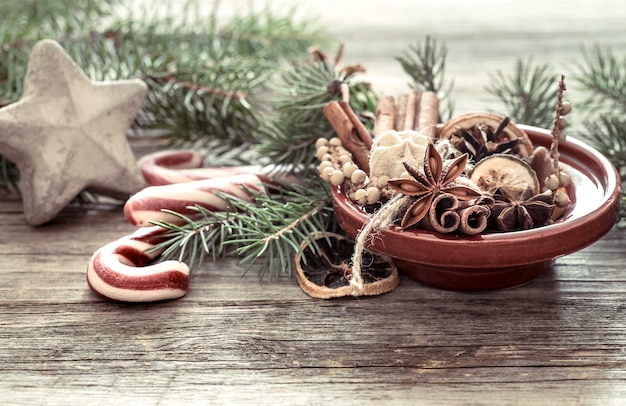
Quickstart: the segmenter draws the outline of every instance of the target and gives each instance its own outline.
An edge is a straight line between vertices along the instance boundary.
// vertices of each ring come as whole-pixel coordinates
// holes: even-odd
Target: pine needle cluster
[[[212,257],[213,261],[226,256],[238,257],[246,272],[254,266],[257,270],[259,278],[267,276],[271,279],[275,279],[285,273],[291,276],[295,254],[301,250],[300,244],[305,241],[313,248],[317,243],[309,236],[322,232],[331,231],[337,228],[327,189],[318,179],[314,177],[313,181],[295,185],[282,185],[274,183],[266,186],[269,194],[254,193],[254,202],[243,201],[227,194],[217,193],[218,197],[227,201],[232,211],[211,211],[199,206],[194,206],[196,216],[184,216],[176,213],[172,213],[183,220],[184,225],[177,225],[162,221],[154,223],[168,230],[163,241],[152,249],[163,251],[161,255],[164,259],[172,258],[187,262],[191,266],[201,264],[207,255]]]
[[[130,16],[120,0],[67,0],[45,1],[28,0],[20,2],[0,1],[3,22],[0,26],[0,107],[18,100],[21,95],[28,57],[33,45],[40,39],[49,38],[57,40],[86,74],[93,80],[110,80],[136,78],[144,80],[149,86],[148,96],[134,126],[133,133],[157,136],[167,145],[183,145],[206,149],[218,140],[221,145],[233,148],[244,147],[256,142],[260,133],[266,132],[268,84],[273,74],[285,65],[306,57],[309,45],[327,43],[322,30],[311,20],[297,20],[293,10],[275,12],[268,6],[260,11],[244,11],[227,21],[218,22],[219,2],[206,18],[197,12],[198,1],[176,2],[177,9],[183,8],[182,17],[175,19],[145,10]],[[18,175],[13,164],[0,157],[0,188],[14,189]]]

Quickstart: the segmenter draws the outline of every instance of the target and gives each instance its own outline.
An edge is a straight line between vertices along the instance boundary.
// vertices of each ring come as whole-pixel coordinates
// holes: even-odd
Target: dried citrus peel
[[[351,296],[355,295],[351,282],[354,275],[351,260],[354,250],[354,243],[340,235],[332,233],[319,233],[312,236],[301,244],[302,251],[295,255],[296,276],[301,289],[311,297],[323,299]],[[375,253],[367,252],[363,254],[362,267],[359,274],[363,281],[363,287],[357,296],[369,296],[387,293],[399,285],[399,275],[396,267],[388,257]],[[315,240],[320,250],[313,249],[311,240]]]

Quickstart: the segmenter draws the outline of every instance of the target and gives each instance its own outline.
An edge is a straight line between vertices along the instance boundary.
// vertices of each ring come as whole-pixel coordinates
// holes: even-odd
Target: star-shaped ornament
[[[126,133],[145,99],[147,87],[142,80],[126,80],[107,82],[93,82],[86,76],[57,42],[50,40],[42,40],[33,47],[29,60],[22,95],[19,101],[0,109],[0,155],[15,163],[20,173],[19,186],[23,201],[24,216],[30,225],[41,225],[51,220],[80,193],[85,190],[120,199],[125,199],[146,186],[126,137]]]

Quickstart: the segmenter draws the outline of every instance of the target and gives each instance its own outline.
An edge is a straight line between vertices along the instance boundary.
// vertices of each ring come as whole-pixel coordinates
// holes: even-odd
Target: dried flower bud
[[[567,101],[563,101],[561,105],[561,109],[560,114],[565,115],[569,114],[570,113],[572,109],[572,106],[571,102]]]
[[[328,154],[329,149],[328,146],[321,146],[317,149],[316,153],[316,157],[320,160],[323,160],[322,157],[327,154]]]
[[[556,206],[560,207],[564,207],[568,206],[571,202],[571,200],[569,196],[565,190],[560,190],[555,194],[554,199]]]
[[[565,172],[561,171],[559,175],[559,180],[560,186],[566,187],[571,183],[571,179],[570,175]]]
[[[355,184],[360,184],[364,183],[367,177],[367,175],[363,170],[359,169],[357,169],[352,173],[351,178],[351,182]]]
[[[559,178],[556,174],[552,174],[547,177],[544,182],[544,186],[548,189],[552,191],[556,190],[559,186]]]
[[[345,177],[350,178],[351,178],[352,174],[358,169],[357,165],[352,162],[347,162],[342,166],[342,170]]]
[[[379,201],[380,199],[381,194],[379,189],[375,187],[369,187],[366,191],[366,196],[368,205],[369,204],[373,204]]]
[[[318,171],[321,175],[324,170],[324,169],[328,167],[332,167],[333,166],[331,162],[329,161],[322,161],[318,166]]]
[[[318,149],[322,146],[327,146],[329,142],[327,139],[323,138],[318,138],[316,141],[315,145],[316,149]]]
[[[355,191],[354,196],[354,201],[359,204],[364,206],[367,202],[367,194],[366,190],[362,189],[360,189]]]
[[[341,170],[335,169],[330,173],[329,180],[332,185],[337,186],[341,185],[344,182],[345,178],[343,173]]]
[[[321,177],[324,181],[329,182],[330,182],[330,179],[332,172],[336,169],[331,166],[324,168],[321,173]]]
[[[565,142],[566,140],[566,136],[565,132],[561,131],[559,131],[557,135],[559,142]]]
[[[347,154],[342,154],[344,155],[340,155],[338,158],[339,163],[342,165],[353,162],[351,156]]]
[[[379,177],[378,178],[375,184],[379,188],[383,188],[387,186],[388,184],[389,176],[383,175]]]
[[[333,137],[328,141],[330,145],[335,146],[342,146],[342,142],[340,138],[338,137]]]
[[[568,124],[567,119],[563,117],[559,117],[559,118],[557,121],[557,125],[560,130],[562,130],[566,128]]]

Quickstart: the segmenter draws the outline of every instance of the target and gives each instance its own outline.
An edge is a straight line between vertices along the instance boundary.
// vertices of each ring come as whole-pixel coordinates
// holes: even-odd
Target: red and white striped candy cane
[[[157,221],[165,221],[175,224],[184,224],[184,220],[179,217],[163,211],[164,208],[185,215],[196,213],[191,207],[195,205],[201,206],[212,211],[226,211],[231,210],[227,201],[215,194],[219,192],[250,202],[254,200],[256,194],[265,194],[264,184],[270,181],[262,175],[243,174],[233,176],[160,186],[153,186],[145,188],[128,199],[124,207],[124,212],[128,221],[135,226],[142,227],[148,226]]]
[[[185,263],[170,260],[155,264],[148,265],[161,252],[146,252],[151,248],[158,244],[159,238],[166,230],[157,226],[153,227],[138,229],[135,233],[108,244],[96,251],[91,258],[87,270],[87,281],[90,288],[98,294],[112,300],[128,302],[146,302],[180,298],[188,292],[189,284],[189,268]]]
[[[166,151],[145,156],[139,162],[141,170],[148,184],[153,185],[137,193],[125,202],[124,213],[130,223],[141,228],[136,232],[100,248],[92,257],[88,265],[87,280],[91,289],[101,295],[114,300],[130,302],[154,301],[178,298],[186,294],[189,283],[189,270],[186,264],[171,260],[155,264],[148,264],[161,252],[146,252],[166,230],[157,226],[147,227],[160,220],[180,225],[185,221],[162,210],[166,209],[185,215],[196,213],[190,207],[198,205],[213,211],[231,210],[227,201],[217,196],[216,191],[247,201],[252,202],[256,194],[264,194],[269,178],[261,174],[261,167],[252,166],[217,168],[202,168],[202,155],[192,151]]]
[[[262,167],[251,165],[227,167],[203,167],[203,159],[202,155],[195,151],[189,150],[167,150],[146,155],[139,160],[138,164],[146,182],[152,186],[157,186],[189,182],[208,179],[221,178],[244,174],[255,174],[262,173]]]

